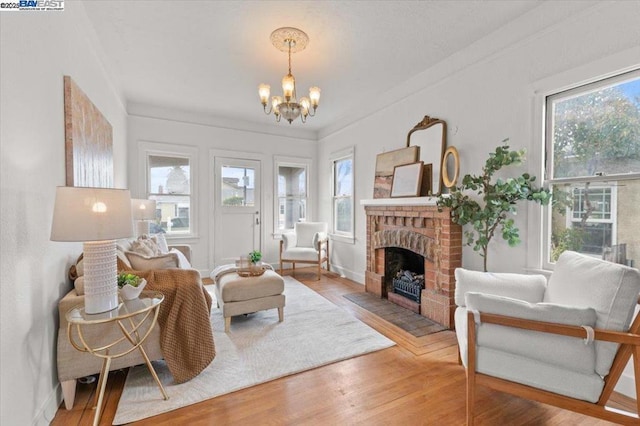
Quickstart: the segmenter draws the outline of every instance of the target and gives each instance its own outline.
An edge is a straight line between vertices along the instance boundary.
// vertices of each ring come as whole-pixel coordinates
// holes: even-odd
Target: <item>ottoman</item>
[[[215,282],[215,293],[218,305],[225,319],[225,332],[229,332],[231,317],[270,309],[278,309],[280,323],[284,318],[285,295],[282,294],[284,290],[284,281],[282,277],[272,270],[266,270],[263,275],[252,277],[242,277],[234,272],[221,275]]]

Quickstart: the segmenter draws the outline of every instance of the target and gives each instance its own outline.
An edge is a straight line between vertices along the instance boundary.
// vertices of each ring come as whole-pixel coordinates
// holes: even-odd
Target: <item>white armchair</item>
[[[293,233],[284,233],[280,242],[280,275],[283,271],[283,263],[292,263],[293,272],[295,273],[295,267],[296,263],[309,264],[317,264],[317,279],[320,280],[322,263],[326,263],[326,270],[330,271],[329,260],[329,242],[327,232],[327,224],[320,222],[300,222],[295,224]]]
[[[467,369],[467,424],[474,424],[475,385],[482,385],[530,399],[615,422],[640,424],[637,414],[623,414],[608,409],[605,405],[633,351],[636,372],[640,371],[640,317],[631,324],[640,289],[640,271],[573,252],[566,252],[561,255],[547,284],[545,276],[478,272],[456,269],[455,322],[461,360]]]

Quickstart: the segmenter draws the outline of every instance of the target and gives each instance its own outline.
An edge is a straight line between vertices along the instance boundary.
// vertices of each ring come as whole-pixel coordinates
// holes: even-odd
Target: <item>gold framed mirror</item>
[[[437,196],[442,192],[443,182],[441,169],[446,147],[446,122],[442,120],[426,116],[410,130],[407,136],[407,147],[412,146],[417,146],[420,148],[419,159],[423,161],[427,170],[429,163],[431,166],[431,188],[425,188],[421,191],[422,195],[433,196]]]

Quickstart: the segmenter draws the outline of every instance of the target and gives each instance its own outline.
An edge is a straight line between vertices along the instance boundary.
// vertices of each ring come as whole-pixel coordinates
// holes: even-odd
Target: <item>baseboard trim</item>
[[[365,278],[363,273],[357,273],[349,269],[338,266],[340,265],[331,264],[331,271],[337,273],[342,277],[347,278],[360,284],[364,284]]]
[[[33,426],[47,426],[51,424],[63,400],[63,398],[60,383],[58,383],[52,390],[40,409],[35,416],[32,423]]]

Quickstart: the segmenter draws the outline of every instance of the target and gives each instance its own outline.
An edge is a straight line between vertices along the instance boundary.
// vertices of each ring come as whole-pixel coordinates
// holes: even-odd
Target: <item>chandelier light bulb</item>
[[[302,97],[299,102],[301,106],[303,116],[307,116],[309,112],[310,103],[310,100],[306,97]]]
[[[265,107],[269,99],[270,93],[270,85],[266,84],[260,84],[259,87],[259,95],[261,102]]]
[[[282,80],[282,84],[283,94],[284,98],[288,101],[294,96],[295,88],[295,79],[293,75],[291,74],[287,74],[289,75],[284,76]]]
[[[320,96],[320,92],[321,92],[320,88],[314,86],[309,89],[309,96],[312,106],[313,104],[314,109],[318,107]]]

